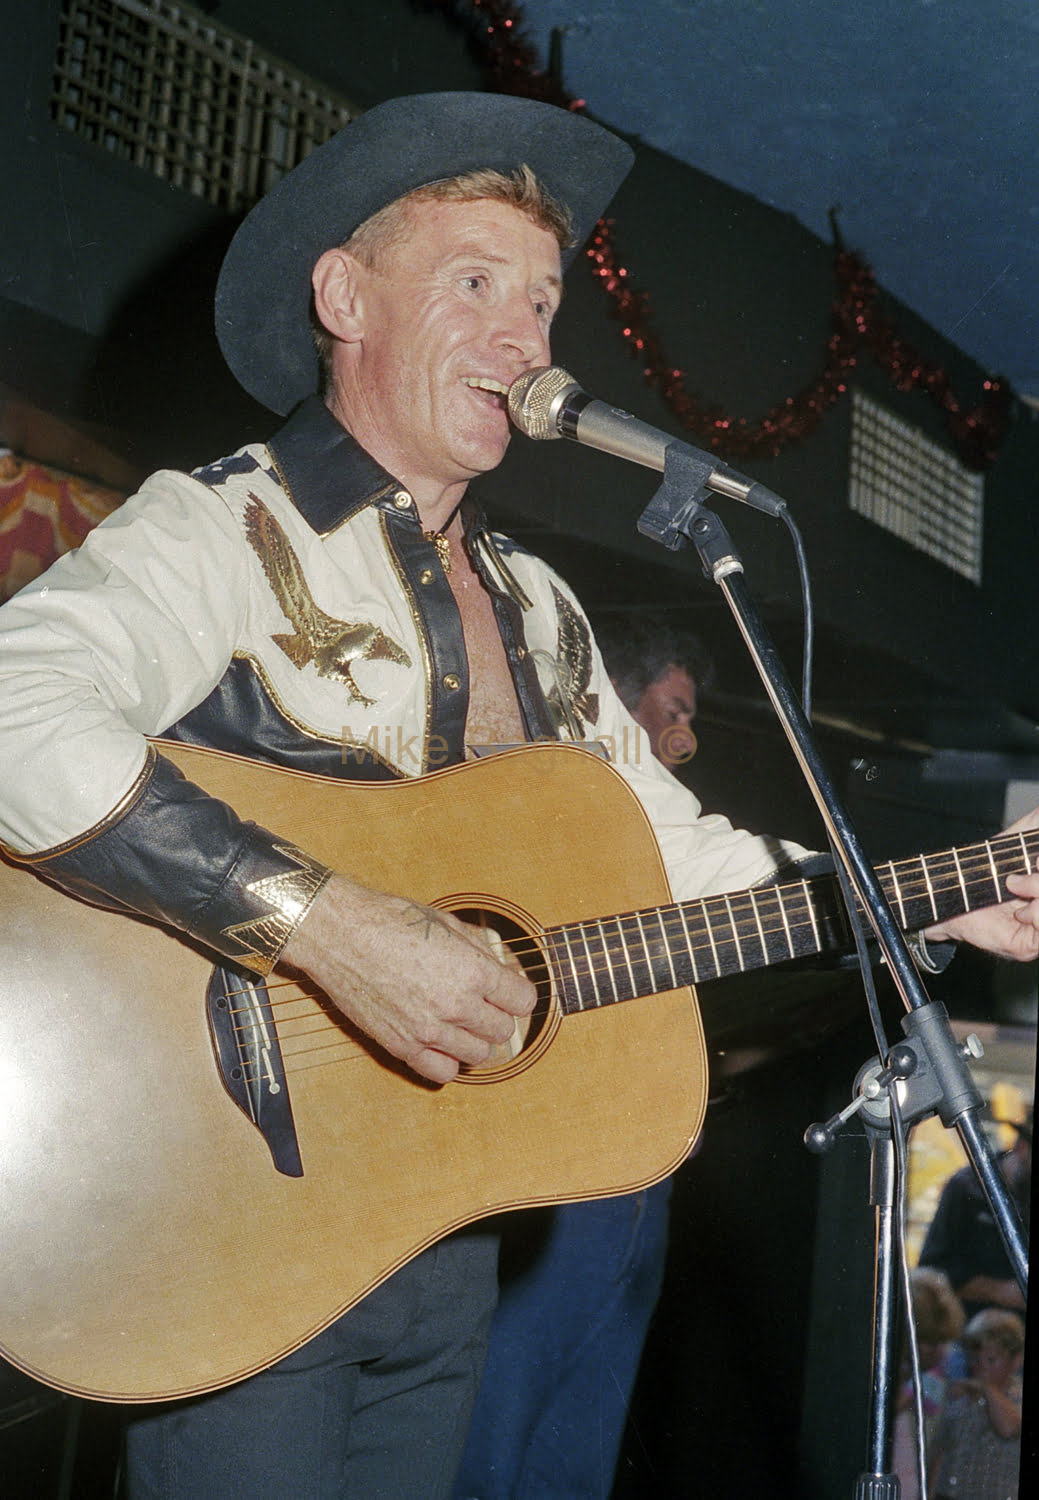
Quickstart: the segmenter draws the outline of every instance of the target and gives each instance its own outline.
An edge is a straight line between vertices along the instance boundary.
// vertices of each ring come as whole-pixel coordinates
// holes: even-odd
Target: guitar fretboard
[[[543,940],[564,1013],[576,1012],[848,946],[850,936],[837,879],[823,876],[549,928]],[[886,899],[902,928],[908,931],[1007,899],[1005,876],[1034,870],[1039,852],[1039,831],[1001,835],[995,839],[882,865],[874,871]]]

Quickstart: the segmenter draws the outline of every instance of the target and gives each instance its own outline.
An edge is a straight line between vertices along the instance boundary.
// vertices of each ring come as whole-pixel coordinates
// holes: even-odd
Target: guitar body
[[[269,983],[303,1168],[297,1178],[276,1171],[266,1141],[222,1086],[209,1033],[205,999],[213,965],[202,951],[164,929],[73,900],[17,866],[0,862],[0,1262],[3,1356],[33,1376],[75,1394],[126,1402],[204,1393],[262,1369],[312,1336],[426,1246],[458,1227],[500,1209],[628,1192],[663,1177],[681,1162],[700,1130],[706,1097],[706,1053],[694,996],[688,988],[571,1017],[560,1015],[554,997],[536,1039],[518,1056],[439,1089],[423,1083],[372,1047],[303,985]],[[535,937],[544,926],[669,900],[666,878],[644,813],[619,774],[575,747],[535,746],[409,782],[363,786],[270,768],[217,752],[162,745],[191,779],[322,860],[370,885],[462,912],[483,911]]]

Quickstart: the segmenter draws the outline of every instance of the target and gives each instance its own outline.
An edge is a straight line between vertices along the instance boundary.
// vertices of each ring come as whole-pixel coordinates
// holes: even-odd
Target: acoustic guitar
[[[174,931],[74,900],[21,867],[0,861],[0,1256],[2,1356],[32,1376],[69,1393],[133,1403],[209,1391],[260,1370],[303,1343],[425,1247],[459,1227],[503,1209],[634,1191],[670,1173],[686,1156],[702,1125],[707,1085],[705,1042],[692,984],[842,945],[846,931],[834,882],[814,879],[674,904],[643,808],[614,768],[577,747],[537,745],[412,781],[359,785],[276,769],[222,753],[165,743],[161,747],[197,784],[363,882],[490,924],[519,957],[539,988],[539,1008],[519,1044],[441,1088],[418,1079],[351,1028],[312,985],[278,972],[265,981],[224,965]],[[894,911],[907,929],[1005,898],[1004,876],[1035,866],[1039,832],[887,865],[877,872]]]

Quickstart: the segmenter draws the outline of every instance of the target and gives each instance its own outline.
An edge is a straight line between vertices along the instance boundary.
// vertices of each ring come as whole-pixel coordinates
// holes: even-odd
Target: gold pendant
[[[428,532],[424,533],[426,540],[434,545],[445,575],[449,575],[452,571],[451,552],[450,542],[447,536],[442,532]]]

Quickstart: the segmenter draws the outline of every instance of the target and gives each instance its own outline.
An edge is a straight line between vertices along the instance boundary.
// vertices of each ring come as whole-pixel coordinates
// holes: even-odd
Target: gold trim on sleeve
[[[87,830],[62,844],[31,854],[22,854],[5,844],[0,846],[11,859],[27,865],[59,857],[74,851],[107,831],[129,813],[132,807],[143,793],[154,771],[158,757],[154,746],[148,743],[144,764],[131,786],[104,818]]]
[[[276,852],[292,862],[296,867],[251,882],[245,888],[246,894],[269,908],[258,917],[222,929],[221,937],[241,946],[242,952],[234,956],[239,961],[262,975],[269,974],[285,945],[306,914],[314,899],[330,877],[332,871],[292,845],[279,844],[274,846]]]

